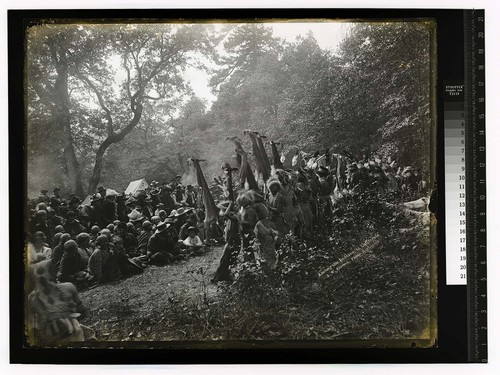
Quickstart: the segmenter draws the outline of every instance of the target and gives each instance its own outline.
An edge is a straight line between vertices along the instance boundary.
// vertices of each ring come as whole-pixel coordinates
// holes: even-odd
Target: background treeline
[[[432,44],[432,24],[424,22],[350,23],[346,36],[335,53],[320,48],[312,32],[291,42],[273,37],[272,29],[262,24],[229,25],[219,29],[205,25],[118,25],[102,27],[82,26],[38,26],[30,29],[28,36],[27,92],[28,106],[28,193],[33,195],[41,188],[62,187],[63,193],[74,192],[83,196],[100,184],[122,190],[133,180],[141,178],[162,181],[187,171],[187,157],[198,157],[209,160],[204,169],[208,177],[220,174],[220,164],[225,161],[235,164],[231,143],[225,140],[230,136],[239,136],[251,150],[242,130],[251,129],[282,143],[289,161],[297,148],[309,152],[329,148],[340,154],[344,149],[360,158],[376,155],[381,158],[390,157],[401,165],[412,165],[420,169],[427,180],[430,159]],[[211,76],[210,85],[217,98],[211,106],[193,94],[182,73],[189,65],[203,69]]]

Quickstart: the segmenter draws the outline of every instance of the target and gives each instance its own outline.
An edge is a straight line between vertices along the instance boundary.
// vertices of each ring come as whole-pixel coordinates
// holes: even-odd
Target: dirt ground
[[[205,254],[190,258],[184,261],[163,267],[149,266],[142,274],[112,283],[99,286],[81,293],[80,298],[89,311],[81,323],[95,329],[97,341],[133,341],[164,340],[179,339],[183,332],[172,332],[166,319],[167,309],[180,303],[199,302],[210,300],[214,300],[217,294],[217,285],[209,282],[217,268],[223,251],[223,246],[209,248]]]
[[[427,246],[419,247],[418,241],[413,245],[410,238],[415,234],[404,229],[397,234],[399,247],[382,246],[355,259],[333,276],[300,285],[301,276],[307,278],[307,272],[317,273],[327,265],[345,256],[328,242],[318,242],[312,247],[293,250],[294,257],[305,253],[306,258],[293,260],[295,268],[305,264],[305,276],[291,269],[284,260],[280,267],[289,267],[301,289],[291,293],[292,289],[274,285],[254,279],[241,278],[229,288],[227,283],[212,284],[210,281],[216,270],[223,252],[223,246],[210,247],[204,254],[164,267],[149,266],[142,274],[81,292],[80,296],[88,311],[80,322],[95,330],[97,343],[92,346],[113,346],[123,342],[149,342],[144,346],[170,345],[174,342],[180,343],[199,342],[206,343],[221,340],[336,340],[363,339],[372,340],[405,339],[411,346],[414,339],[431,337],[429,332],[431,315],[430,276],[430,254]],[[315,262],[319,262],[322,255],[328,255],[325,265],[317,263],[307,266],[311,256],[316,254]],[[424,236],[423,243],[429,243],[429,239]],[[346,246],[349,251],[356,249]]]

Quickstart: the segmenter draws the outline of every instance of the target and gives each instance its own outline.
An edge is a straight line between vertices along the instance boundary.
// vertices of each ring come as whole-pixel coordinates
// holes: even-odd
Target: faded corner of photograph
[[[25,73],[27,187],[26,236],[25,333],[31,347],[157,347],[168,345],[204,347],[243,347],[249,343],[295,347],[428,347],[435,344],[437,328],[435,150],[435,24],[428,20],[402,20],[386,22],[322,21],[210,23],[41,23],[28,28]]]

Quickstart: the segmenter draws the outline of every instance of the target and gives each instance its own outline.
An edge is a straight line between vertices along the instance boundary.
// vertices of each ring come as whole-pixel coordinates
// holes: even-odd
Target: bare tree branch
[[[159,97],[153,97],[148,95],[144,95],[146,96],[143,96],[143,98],[151,100],[160,100],[164,97],[160,95]]]
[[[141,103],[136,103],[134,114],[134,116],[127,125],[122,130],[117,133],[116,133],[109,137],[108,138],[111,142],[109,143],[116,143],[122,141],[129,132],[137,125],[140,120],[142,113],[143,108]]]
[[[107,122],[108,136],[114,136],[113,126],[113,122],[111,112],[105,103],[104,99],[102,95],[95,85],[92,83],[90,79],[81,73],[77,72],[77,77],[81,80],[93,91],[96,96],[101,107],[104,110]]]
[[[130,50],[130,54],[131,54],[135,64],[136,69],[138,76],[138,86],[141,87],[143,78],[142,77],[142,68],[140,65],[138,58],[138,52],[137,57],[132,50]]]
[[[126,85],[127,95],[129,99],[132,103],[132,97],[130,85],[131,81],[131,74],[130,69],[128,66],[128,57],[126,53],[123,58],[123,64],[125,69],[127,73],[127,78]]]

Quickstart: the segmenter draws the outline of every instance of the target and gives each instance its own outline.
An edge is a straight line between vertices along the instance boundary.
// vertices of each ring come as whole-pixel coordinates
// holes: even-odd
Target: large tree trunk
[[[70,100],[68,86],[68,68],[64,58],[60,58],[56,62],[56,67],[58,74],[55,82],[56,100],[56,120],[63,134],[64,146],[64,158],[67,170],[68,176],[71,186],[71,190],[77,195],[83,198],[84,191],[82,183],[80,166],[76,157],[71,130],[70,122],[71,118],[70,111]]]
[[[118,133],[111,133],[103,142],[100,146],[97,152],[94,167],[93,174],[90,180],[88,192],[89,194],[93,194],[95,192],[100,181],[103,165],[104,156],[107,150],[112,144],[120,142],[124,139],[126,135],[130,133],[134,127],[138,124],[142,115],[143,108],[141,104],[137,103],[134,108],[134,117],[130,121],[125,128],[124,128]]]
[[[93,174],[90,180],[88,191],[89,194],[93,194],[96,192],[98,184],[99,184],[102,171],[104,155],[106,151],[110,144],[109,142],[103,142],[96,153],[96,157],[94,167]]]

